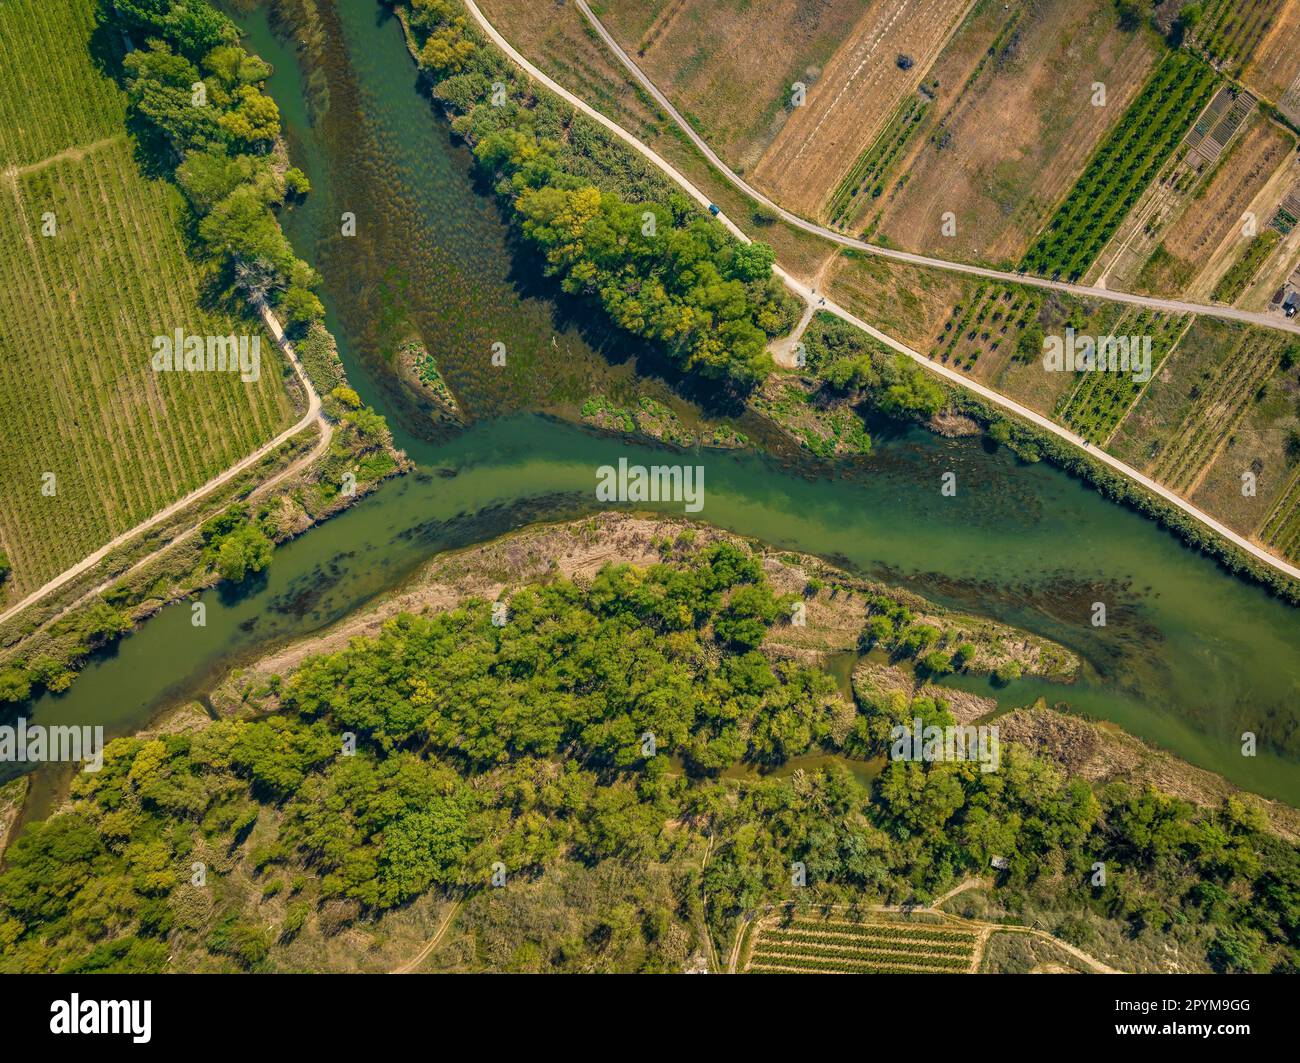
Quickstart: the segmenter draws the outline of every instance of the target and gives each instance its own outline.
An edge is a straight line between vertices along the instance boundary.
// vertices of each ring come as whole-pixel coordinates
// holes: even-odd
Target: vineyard
[[[1258,540],[1282,555],[1293,559],[1300,556],[1300,473],[1294,476],[1273,507],[1258,532]]]
[[[1280,240],[1282,235],[1276,228],[1269,227],[1253,239],[1220,279],[1213,290],[1212,299],[1217,302],[1232,304],[1243,294]]]
[[[1061,400],[1053,418],[1066,425],[1093,444],[1103,445],[1140,395],[1147,382],[1137,380],[1132,372],[1095,371],[1082,373],[1076,387]],[[1127,310],[1114,329],[1113,336],[1142,339],[1150,336],[1152,376],[1156,375],[1192,321],[1188,317],[1145,310]]]
[[[0,6],[0,68],[5,72],[0,93],[0,169],[28,165],[75,145],[85,145],[123,132],[124,100],[111,81],[101,74],[92,58],[91,43],[95,31],[92,0],[5,0]]]
[[[858,973],[862,974],[963,973],[972,971],[978,963],[979,930],[937,922],[929,923],[878,920],[857,922],[845,917],[797,916],[759,926],[745,970],[752,973]]]
[[[1176,52],[1168,55],[1107,137],[1023,261],[1023,268],[1039,274],[1076,280],[1083,275],[1133,207],[1208,100],[1218,78],[1210,67],[1188,53]]]
[[[237,373],[153,373],[151,338],[181,328],[189,335],[261,334],[258,327],[200,307],[200,278],[184,249],[180,195],[167,183],[142,179],[125,135],[107,136],[103,116],[122,113],[120,102],[102,104],[100,119],[85,118],[86,101],[114,101],[112,84],[90,68],[85,52],[92,0],[0,6],[0,20],[7,21],[17,9],[46,29],[46,39],[32,42],[29,31],[4,30],[4,46],[43,56],[44,90],[31,96],[21,82],[5,80],[0,108],[35,107],[34,126],[45,138],[4,142],[6,158],[54,148],[55,156],[7,171],[0,183],[0,390],[6,409],[0,421],[0,480],[8,488],[0,520],[0,546],[13,562],[13,593],[29,590],[235,462],[292,421],[275,345],[262,334],[260,380],[244,384]],[[54,135],[91,137],[90,145],[54,141]]]

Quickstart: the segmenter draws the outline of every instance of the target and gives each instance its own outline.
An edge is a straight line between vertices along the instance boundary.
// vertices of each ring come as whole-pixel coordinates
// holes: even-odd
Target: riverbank
[[[892,706],[844,695],[826,673],[806,666],[883,636],[871,626],[885,617],[914,631],[936,628],[930,647],[986,627],[987,643],[1031,669],[1062,661],[1059,648],[846,574],[828,563],[682,520],[609,513],[520,531],[428,561],[403,590],[330,630],[227,679],[209,714],[190,703],[142,734],[110,743],[101,773],[75,773],[68,799],[9,853],[0,881],[0,971],[90,970],[106,953],[84,918],[131,856],[108,846],[93,864],[70,858],[85,887],[58,898],[30,877],[33,863],[74,824],[92,839],[118,833],[162,838],[163,866],[199,860],[205,882],[160,872],[143,892],[114,894],[111,967],[144,971],[347,971],[387,969],[416,954],[438,970],[683,970],[702,948],[731,940],[749,908],[790,902],[789,861],[806,866],[810,905],[925,905],[963,890],[954,905],[1063,938],[1122,970],[1281,969],[1291,954],[1268,883],[1293,877],[1295,812],[1197,779],[1174,796],[1147,787],[1156,774],[1187,774],[1187,767],[1130,740],[1079,755],[1081,721],[1036,707],[1016,739],[1002,738],[998,772],[948,762],[863,764],[899,713],[932,715],[941,687]],[[620,906],[647,934],[608,941],[599,931]],[[1118,870],[1104,890],[1079,873],[1089,859]],[[1210,917],[1198,909],[1233,896],[1233,882],[1253,899]],[[418,948],[453,905],[457,915],[433,952]],[[1222,945],[1229,928],[1251,936],[1244,953]],[[1148,846],[1172,830],[1181,843],[1156,856]],[[1224,843],[1260,859],[1224,863]],[[390,849],[392,839],[430,838],[437,841]],[[169,917],[161,933],[154,919],[158,896]],[[705,862],[719,870],[702,879],[687,873]]]
[[[859,650],[865,624],[883,599],[911,612],[918,625],[934,627],[937,637],[924,648],[972,646],[968,675],[988,674],[1005,661],[1013,659],[1024,674],[1069,681],[1079,669],[1079,658],[1063,646],[993,621],[944,609],[916,594],[851,575],[818,558],[775,548],[706,525],[678,519],[640,517],[620,512],[604,512],[577,521],[532,526],[493,541],[434,557],[406,582],[400,592],[385,595],[327,629],[289,645],[224,679],[212,694],[212,704],[223,716],[273,711],[276,702],[258,696],[274,675],[288,675],[310,656],[345,649],[354,638],[376,636],[391,619],[402,614],[424,615],[452,609],[469,598],[497,602],[527,584],[561,578],[587,583],[605,565],[651,566],[687,548],[693,552],[713,543],[728,543],[755,553],[774,588],[802,606],[797,619],[773,627],[763,646],[768,655],[816,664],[833,655]]]
[[[996,423],[1004,434],[1010,424],[1023,444],[1022,452],[1034,451],[1054,461],[1066,471],[1094,485],[1107,497],[1130,507],[1180,536],[1189,546],[1212,557],[1228,571],[1254,579],[1291,604],[1300,603],[1300,584],[1294,566],[1167,489],[1108,455],[1085,454],[1083,440],[1019,403],[970,381],[894,339],[875,332],[874,336],[944,379],[947,386],[973,389],[977,394],[957,393],[963,413],[984,409],[983,423],[992,431]],[[439,30],[470,50],[495,47],[526,72],[531,80],[601,126],[612,150],[639,165],[643,155],[704,207],[709,198],[656,152],[539,70],[499,35],[474,4],[465,5],[474,27],[461,17]],[[826,457],[842,452],[846,412],[824,413],[822,429],[814,431],[794,416],[785,430],[802,445]],[[448,93],[441,104],[450,112],[461,111],[459,132],[466,135],[473,125],[464,116],[466,101]],[[802,295],[811,296],[807,288],[778,266],[774,272]],[[411,38],[407,20],[402,18],[409,50],[423,70],[428,68]],[[751,239],[740,227],[721,214],[718,219],[742,242]],[[847,320],[857,320],[830,302],[826,308]],[[848,449],[861,451],[863,445],[855,439]],[[935,260],[932,265],[958,268]],[[1056,282],[1039,281],[1050,288]]]

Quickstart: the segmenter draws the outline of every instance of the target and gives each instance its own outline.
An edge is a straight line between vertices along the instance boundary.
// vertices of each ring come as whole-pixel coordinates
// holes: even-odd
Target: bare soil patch
[[[795,107],[753,172],[757,181],[778,201],[791,210],[814,218],[851,165],[876,137],[905,95],[915,90],[969,7],[972,0],[880,0],[869,7],[827,64],[824,74],[809,88],[804,106]]]
[[[893,244],[913,251],[1000,264],[1019,260],[1060,200],[1066,195],[1100,141],[1143,84],[1157,57],[1157,46],[1146,33],[1120,31],[1114,5],[1107,0],[1051,0],[1045,3],[1007,4],[1007,19],[1018,16],[1014,28],[921,144],[907,167],[908,180],[886,206],[877,231]],[[940,226],[947,211],[955,215],[956,235],[945,236]],[[1093,106],[1094,82],[1105,84],[1106,106]]]

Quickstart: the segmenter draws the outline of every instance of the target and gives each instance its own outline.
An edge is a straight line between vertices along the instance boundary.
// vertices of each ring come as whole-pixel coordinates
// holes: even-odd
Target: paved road
[[[259,305],[259,311],[268,330],[290,362],[308,397],[308,409],[302,418],[270,441],[191,492],[155,513],[144,521],[115,537],[103,546],[0,613],[0,624],[96,565],[114,550],[169,518],[240,474],[315,421],[320,421],[322,437],[313,454],[329,443],[333,428],[321,412],[321,400],[304,371],[292,346],[271,309],[264,302]]]
[[[1087,452],[1091,456],[1154,493],[1260,561],[1292,578],[1300,579],[1300,568],[1274,555],[1233,530],[1167,488],[1089,443],[1079,436],[1046,417],[891,338],[832,301],[814,293],[811,288],[777,265],[773,271],[806,301],[845,320],[951,382],[1020,417]],[[710,201],[706,195],[650,147],[549,77],[518,52],[491,24],[473,0],[464,0],[467,8],[484,33],[527,74],[622,139],[678,184],[684,191],[707,208]],[[1183,307],[1196,313],[1203,309],[1195,304],[1181,304],[1039,280],[1038,285],[1154,306]],[[977,267],[966,267],[918,256],[907,256],[908,260],[937,267],[980,272]],[[722,213],[717,218],[737,238],[747,243],[751,239]],[[678,121],[724,172],[730,173],[672,110]],[[866,249],[896,258],[904,253],[862,245]],[[1018,275],[981,271],[998,279],[1023,280]],[[599,30],[603,30],[582,0],[576,0]],[[625,62],[635,71],[635,65],[625,58]],[[734,181],[748,189],[734,174]],[[1300,326],[1290,327],[1292,331],[1300,331]],[[648,89],[654,88],[642,78]]]
[[[683,131],[697,148],[733,185],[795,227],[847,247],[902,262],[994,280],[1053,290],[1078,296],[1119,302],[1169,312],[1193,313],[1300,334],[1300,321],[1276,315],[1181,300],[1155,298],[1099,287],[1075,284],[936,258],[875,245],[808,221],[779,206],[742,179],[718,156],[620,46],[591,10],[585,0],[576,0],[577,5],[594,29],[627,69]]]

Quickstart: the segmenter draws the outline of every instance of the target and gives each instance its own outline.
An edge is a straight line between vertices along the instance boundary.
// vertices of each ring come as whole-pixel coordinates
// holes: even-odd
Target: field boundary
[[[1112,301],[1177,313],[1190,313],[1247,323],[1300,335],[1300,320],[1290,321],[1265,313],[1246,311],[1231,307],[1146,296],[1123,291],[1054,280],[1029,273],[1010,272],[973,264],[935,258],[874,244],[819,225],[781,207],[745,181],[727,166],[613,38],[584,0],[574,0],[600,37],[706,158],[733,186],[795,227],[845,247],[897,261],[994,280],[1057,291],[1080,297]],[[647,146],[550,78],[510,45],[481,12],[474,0],[463,0],[483,31],[531,76],[624,139],[707,206],[708,198]],[[732,231],[749,240],[724,214],[717,217]]]
[[[307,376],[292,345],[270,307],[262,300],[257,306],[262,321],[290,363],[308,398],[308,409],[301,419],[255,450],[181,498],[177,499],[142,522],[120,534],[74,565],[66,569],[0,613],[0,625],[78,576],[91,569],[113,551],[199,500],[229,481],[315,422],[320,423],[322,438],[311,456],[328,445],[332,436],[332,425],[322,412],[321,399]],[[145,560],[151,559],[182,537],[178,537]]]
[[[946,379],[1069,443],[1169,503],[1255,559],[1293,579],[1300,580],[1300,569],[1226,526],[1185,499],[1043,415],[923,355],[877,329],[815,291],[776,264],[772,271],[802,298],[839,317]],[[472,0],[463,0],[468,11],[488,38],[528,75],[629,144],[706,208],[711,204],[707,196],[674,167],[635,136],[553,80],[510,45]],[[881,248],[835,234],[829,234],[838,243],[862,247],[883,256],[975,274],[1014,283],[1027,283],[1018,275],[933,260],[918,255]],[[1104,294],[1113,300],[1181,312],[1202,313],[1202,307],[1112,292]],[[1036,285],[1086,295],[1103,294],[1086,288],[1038,278]],[[740,227],[720,212],[715,216],[732,234],[745,243],[752,242]],[[1232,315],[1221,312],[1217,316],[1251,321],[1264,315],[1244,314]],[[1272,321],[1271,327],[1300,334],[1300,323],[1284,326]],[[583,0],[576,0],[598,28],[603,29]],[[819,234],[820,228],[798,219],[802,228]],[[627,66],[634,71],[638,68],[619,50]],[[749,187],[733,174],[732,178],[743,190]],[[693,142],[700,139],[683,123]],[[716,156],[704,146],[709,158],[716,161]],[[651,90],[654,86],[639,75]]]

